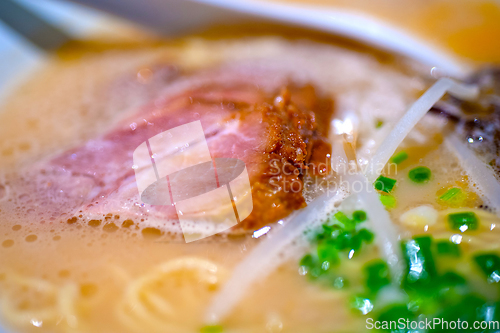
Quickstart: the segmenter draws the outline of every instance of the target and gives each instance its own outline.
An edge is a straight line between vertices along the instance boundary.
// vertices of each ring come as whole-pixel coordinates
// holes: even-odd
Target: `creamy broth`
[[[15,180],[26,177],[50,188],[50,180],[32,172],[34,166],[101,135],[151,101],[162,97],[166,83],[162,80],[162,68],[173,66],[186,75],[220,66],[235,65],[269,67],[282,72],[295,83],[311,83],[334,100],[334,118],[353,113],[359,117],[358,152],[361,164],[371,156],[378,145],[405,110],[429,85],[428,69],[408,60],[373,52],[358,46],[276,37],[241,37],[237,39],[216,39],[188,38],[179,41],[103,49],[90,45],[80,54],[69,48],[54,59],[11,97],[0,113],[0,160],[3,170],[0,190],[0,287],[2,324],[15,331],[79,332],[199,332],[205,325],[205,311],[212,298],[229,278],[234,267],[267,236],[253,237],[252,230],[237,234],[224,234],[187,244],[180,237],[156,226],[157,221],[144,210],[133,212],[123,208],[97,216],[73,211],[70,204],[62,200],[56,208],[44,206],[44,196],[37,193],[25,193]],[[338,270],[354,289],[333,288],[313,283],[301,274],[298,262],[304,253],[304,246],[290,245],[283,260],[276,259],[276,270],[255,285],[220,324],[226,332],[360,332],[365,326],[364,317],[349,308],[353,291],[359,291],[364,279],[360,273],[362,264],[380,256],[374,245],[351,260],[344,260]],[[439,143],[446,124],[430,115],[413,131],[400,148],[413,156],[398,167],[397,173],[385,174],[398,180],[398,186],[393,194],[398,203],[390,212],[404,239],[426,232],[446,239],[454,233],[446,228],[446,207],[435,202],[436,193],[458,182],[464,190],[472,193],[466,207],[475,208],[482,204],[459,164]],[[497,248],[493,242],[498,229],[489,230],[488,225],[497,223],[497,218],[489,212],[480,211],[482,229],[463,238],[470,250]],[[440,214],[435,225],[404,225],[399,217],[409,209],[424,204],[432,205]],[[416,165],[427,165],[433,172],[433,181],[424,187],[412,184],[407,178],[408,171]],[[486,290],[493,288],[480,283],[479,274],[474,274],[477,285]],[[353,204],[346,202],[341,208],[351,212]],[[480,242],[485,236],[493,240],[488,245]],[[436,135],[428,135],[430,126]]]

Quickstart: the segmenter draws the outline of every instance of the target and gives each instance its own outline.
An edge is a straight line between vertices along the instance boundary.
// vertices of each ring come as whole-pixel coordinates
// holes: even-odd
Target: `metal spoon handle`
[[[35,45],[40,48],[48,51],[56,49],[66,42],[71,39],[68,35],[44,20],[40,17],[20,4],[12,0],[0,0],[0,19],[18,33]]]

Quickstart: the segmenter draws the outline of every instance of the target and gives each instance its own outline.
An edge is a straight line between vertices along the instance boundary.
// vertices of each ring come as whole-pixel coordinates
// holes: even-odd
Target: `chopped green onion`
[[[397,181],[394,179],[382,176],[379,176],[375,182],[374,184],[375,188],[376,189],[383,192],[390,193],[394,187]]]
[[[357,210],[353,212],[353,220],[356,222],[362,222],[366,220],[367,216],[365,211],[359,210]]]
[[[336,245],[335,241],[331,240],[322,242],[318,245],[317,252],[319,260],[322,263],[326,261],[330,264],[337,264],[339,260],[338,252],[335,246]]]
[[[460,275],[454,272],[448,271],[442,275],[441,280],[445,283],[442,283],[448,286],[452,286],[463,285],[467,283],[466,279]]]
[[[460,188],[452,188],[448,190],[445,193],[439,197],[439,199],[444,201],[448,201],[452,199],[458,195],[462,192]]]
[[[487,277],[489,282],[494,282],[498,283],[500,280],[500,258],[497,254],[491,253],[485,253],[487,254],[478,255],[474,257],[475,261],[480,268]]]
[[[386,208],[390,209],[395,207],[396,205],[396,201],[395,197],[391,195],[387,195],[381,194],[380,197],[380,199],[382,203]]]
[[[456,257],[459,257],[461,253],[459,245],[451,242],[447,240],[443,240],[445,241],[441,241],[437,242],[437,250],[438,254],[444,255],[448,255]]]
[[[209,325],[201,328],[200,332],[203,333],[222,333],[223,331],[223,330],[222,326],[218,325]]]
[[[342,228],[338,225],[334,225],[322,224],[323,232],[317,234],[316,237],[317,241],[320,241],[326,239],[331,239],[335,231],[336,232],[340,232],[338,231]]]
[[[374,293],[378,292],[380,289],[389,284],[390,284],[390,280],[389,269],[387,265],[383,260],[377,260],[365,266],[364,270],[367,276],[366,285],[371,292]]]
[[[372,242],[374,238],[374,234],[368,230],[364,228],[360,230],[359,229],[358,236],[359,236],[362,241],[363,239],[366,243],[370,244]]]
[[[413,181],[417,183],[424,183],[428,182],[431,178],[431,171],[429,168],[422,166],[413,169],[409,171],[409,178]]]
[[[425,261],[424,266],[430,275],[435,276],[437,275],[437,271],[431,250],[433,239],[431,236],[418,236],[412,238],[419,247],[419,251],[422,255]]]
[[[457,230],[461,230],[459,231],[464,232],[467,230],[474,230],[478,229],[479,225],[479,220],[474,212],[462,212],[460,213],[448,214],[448,221],[452,229]]]
[[[313,257],[309,254],[307,254],[300,260],[299,265],[309,270],[315,266],[316,264],[316,263]]]
[[[348,248],[349,251],[354,250],[354,253],[350,253],[349,256],[351,259],[353,254],[354,255],[361,248],[363,239],[358,235],[360,234],[356,234],[352,236],[351,241]]]
[[[339,250],[344,250],[349,248],[351,243],[352,235],[352,233],[350,232],[344,231],[340,233],[336,240],[336,248]]]
[[[409,156],[408,155],[405,151],[402,151],[394,155],[393,156],[390,160],[390,162],[395,164],[399,164],[406,160]]]
[[[372,242],[374,238],[373,233],[364,228],[356,230],[357,224],[366,221],[367,217],[367,213],[361,210],[353,211],[353,220],[340,211],[336,212],[332,218],[321,226],[323,230],[317,233],[312,239],[316,246],[315,250],[302,258],[299,263],[301,275],[306,275],[313,280],[319,279],[332,278],[332,267],[339,264],[341,255],[352,259],[362,247],[363,243],[368,244]]]
[[[337,220],[343,224],[347,224],[351,221],[343,212],[339,211],[338,212],[334,214],[334,216]]]
[[[351,230],[355,228],[355,222],[347,217],[343,212],[339,211],[334,216],[337,220],[343,224],[345,228]]]
[[[381,120],[377,120],[376,124],[375,125],[376,128],[379,128],[383,126],[384,122]]]
[[[390,305],[389,307],[385,308],[383,313],[381,313],[377,319],[380,322],[390,323],[391,322],[397,322],[402,319],[408,319],[413,318],[413,314],[408,308],[406,304],[397,304],[395,305]],[[401,332],[395,330],[391,332]],[[404,329],[400,331],[405,332]]]
[[[359,296],[353,299],[351,303],[352,308],[360,311],[364,316],[373,310],[374,306],[371,300],[365,297]]]
[[[321,263],[317,262],[319,261],[311,255],[307,253],[301,260],[299,264],[302,269],[303,269],[304,273],[308,275],[309,278],[313,279],[317,278],[322,274]]]
[[[450,302],[441,305],[440,311],[435,314],[434,318],[441,318],[442,322],[450,322],[459,318],[463,321],[464,326],[468,323],[468,328],[471,329],[474,321],[482,321],[497,320],[498,312],[496,311],[489,311],[489,314],[484,313],[489,310],[487,300],[486,300],[474,293],[470,293],[461,297],[460,294],[455,294],[453,298],[449,299]],[[468,329],[459,329],[453,330],[449,329],[450,330],[434,330],[432,331],[453,332],[464,332]],[[479,332],[490,333],[495,332],[495,330],[470,330],[472,332]]]
[[[450,207],[455,207],[459,208],[464,206],[464,202],[467,198],[467,193],[464,192],[464,191],[457,187],[453,187],[453,188],[448,189],[445,193],[439,196],[438,200],[440,203]]]
[[[408,273],[405,278],[407,285],[414,289],[417,288],[422,288],[427,289],[433,279],[437,276],[437,272],[433,256],[431,250],[432,238],[428,236],[423,236],[419,237],[414,237],[412,240],[402,243],[402,247],[408,269]]]

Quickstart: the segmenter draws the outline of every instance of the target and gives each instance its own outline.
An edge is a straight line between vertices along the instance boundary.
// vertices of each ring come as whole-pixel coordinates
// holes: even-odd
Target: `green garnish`
[[[380,199],[382,203],[386,208],[390,209],[395,207],[396,205],[396,201],[395,197],[391,195],[387,195],[381,194],[380,197]]]
[[[401,318],[407,319],[411,319],[412,318],[414,314],[409,310],[406,304],[398,304],[387,307],[384,311],[378,318],[378,321],[385,323],[393,322],[397,322]],[[397,331],[390,331],[393,332],[400,332],[399,330]],[[406,331],[401,331],[404,332]]]
[[[375,182],[374,184],[375,188],[376,189],[383,192],[390,193],[394,187],[397,181],[394,179],[383,176],[379,176]]]
[[[431,283],[432,279],[437,276],[437,271],[431,249],[432,238],[428,236],[422,236],[418,237],[414,237],[413,239],[402,244],[403,253],[405,257],[408,269],[408,273],[405,279],[405,285],[413,289],[418,289],[427,288]]]
[[[322,272],[321,265],[318,260],[310,254],[307,254],[300,260],[299,264],[304,270],[305,268],[304,272],[313,278],[316,278],[320,276]]]
[[[383,126],[384,122],[381,120],[377,120],[376,124],[375,125],[376,128],[379,128]]]
[[[342,228],[343,227],[337,224],[332,225],[324,224],[322,225],[323,231],[317,234],[316,235],[316,240],[319,242],[325,239],[329,239],[330,238],[334,235],[338,235],[340,232]]]
[[[479,220],[474,212],[462,212],[460,213],[448,214],[448,221],[452,229],[457,230],[464,232],[467,230],[474,230],[478,229],[479,225]]]
[[[367,220],[366,211],[358,210],[353,213],[352,219],[340,211],[335,214],[333,219],[322,225],[322,231],[315,235],[314,240],[316,244],[316,250],[304,256],[299,263],[304,274],[314,279],[324,276],[328,278],[333,279],[331,272],[331,268],[338,265],[341,259],[346,257],[351,258],[362,248],[363,243],[368,244],[372,242],[374,237],[373,233],[364,228],[357,230],[356,225]]]
[[[339,261],[339,257],[335,242],[332,240],[328,240],[324,242],[321,242],[318,246],[317,251],[317,255],[320,263],[328,262],[328,267],[329,269],[330,265],[337,264]]]
[[[436,243],[437,249],[437,253],[441,255],[448,255],[456,257],[459,257],[461,253],[459,245],[451,242],[447,240],[442,240],[444,241],[439,241]]]
[[[465,285],[467,282],[465,278],[454,272],[449,271],[449,272],[444,273],[441,278],[442,281],[445,281],[445,283],[451,286],[456,286]]]
[[[200,329],[200,333],[222,333],[223,331],[223,327],[219,325],[207,325],[209,326],[205,326]]]
[[[313,258],[310,254],[307,254],[300,260],[299,265],[308,268],[312,268],[315,264],[315,262]]]
[[[345,214],[339,211],[334,215],[335,219],[341,223],[345,229],[350,230],[356,229],[355,228],[356,221],[347,217]]]
[[[376,260],[370,263],[366,266],[365,266],[364,270],[367,276],[366,285],[369,290],[373,293],[377,292],[386,285],[390,284],[390,280],[389,269],[386,263],[382,260]]]
[[[359,296],[354,298],[351,302],[351,306],[352,308],[360,311],[364,316],[373,310],[374,306],[370,299],[365,297]]]
[[[500,280],[500,258],[497,254],[491,253],[487,253],[475,256],[474,259],[476,263],[487,277],[489,282],[493,282],[498,283]]]
[[[393,156],[390,160],[390,162],[395,164],[399,164],[406,160],[409,156],[408,155],[405,151],[402,151],[394,155]]]
[[[431,178],[431,171],[429,168],[422,166],[413,169],[409,171],[409,178],[413,181],[417,183],[424,183],[428,182]]]
[[[362,222],[366,220],[367,218],[366,212],[361,210],[358,210],[353,212],[353,220],[356,222]]]
[[[337,238],[336,241],[336,248],[339,250],[345,250],[349,251],[352,250],[357,251],[361,248],[363,239],[360,237],[358,233],[354,232],[343,231]]]
[[[454,198],[462,192],[460,188],[452,188],[448,190],[445,193],[439,197],[439,199],[445,201],[449,201]]]
[[[349,222],[350,220],[343,212],[339,211],[338,212],[334,214],[334,216],[339,222],[344,223],[344,224]]]
[[[359,230],[358,234],[357,235],[360,239],[364,241],[368,244],[369,244],[373,241],[374,237],[374,234],[368,230],[363,228],[364,229]]]
[[[461,189],[462,188],[454,187],[453,187],[448,189],[448,190],[438,197],[438,199],[439,203],[445,205],[449,207],[454,207],[459,208],[464,206],[464,201],[467,200],[468,194]]]
[[[444,322],[460,321],[468,323],[461,327],[471,327],[475,321],[500,321],[500,302],[495,295],[484,297],[479,294],[477,286],[458,273],[447,264],[443,265],[446,260],[450,262],[450,256],[460,257],[460,246],[447,240],[434,241],[430,236],[418,236],[401,243],[406,266],[401,284],[401,294],[404,298],[395,298],[394,303],[388,303],[383,290],[387,286],[389,291],[393,288],[389,266],[385,261],[378,259],[366,263],[363,269],[365,284],[361,290],[359,286],[345,286],[344,279],[338,271],[341,267],[327,270],[318,258],[331,258],[333,254],[343,254],[343,251],[355,248],[354,243],[360,244],[359,240],[368,243],[373,239],[373,234],[366,229],[354,230],[347,230],[337,224],[324,227],[323,236],[319,237],[318,252],[304,257],[301,262],[302,265],[314,265],[316,270],[321,272],[321,281],[327,281],[330,288],[351,290],[355,293],[351,299],[351,306],[360,314],[371,316],[380,322],[418,321],[422,318],[439,318]],[[472,258],[490,283],[500,283],[500,256],[495,253],[483,253]],[[406,330],[397,330],[381,327],[382,331],[407,332]],[[449,215],[466,215],[470,221],[470,212]],[[493,329],[487,329],[480,332],[489,333],[497,332]],[[457,329],[445,332],[461,331]],[[311,273],[311,277],[319,276]],[[416,330],[421,333],[426,330]]]
[[[472,330],[473,326],[475,322],[484,322],[497,321],[499,316],[497,304],[490,302],[474,293],[470,293],[463,296],[458,294],[448,299],[450,303],[441,305],[440,311],[433,318],[440,318],[444,322],[458,321],[457,319],[461,320],[463,327],[468,327],[470,332],[492,333],[497,331],[494,326],[488,326],[493,329],[476,330]],[[449,329],[445,330],[436,329],[433,331],[442,332],[461,332],[468,331],[457,328],[456,330]]]

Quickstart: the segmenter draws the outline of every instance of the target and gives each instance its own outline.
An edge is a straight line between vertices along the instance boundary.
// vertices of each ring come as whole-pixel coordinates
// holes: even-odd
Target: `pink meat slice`
[[[56,184],[54,188],[65,188],[66,193],[71,191],[68,187],[82,187],[82,178],[85,185],[82,190],[87,194],[75,193],[73,215],[83,214],[85,217],[101,219],[104,215],[113,214],[134,220],[146,217],[156,217],[160,228],[177,220],[177,215],[173,206],[153,206],[141,203],[136,185],[132,157],[134,150],[143,142],[161,132],[200,119],[213,158],[237,158],[244,161],[251,176],[259,170],[257,156],[262,153],[265,142],[265,127],[262,123],[242,122],[234,117],[235,111],[262,103],[269,98],[270,91],[277,91],[283,81],[273,80],[279,84],[272,88],[264,76],[235,73],[230,73],[222,71],[191,78],[185,82],[173,83],[171,88],[167,88],[163,97],[143,107],[134,115],[124,120],[102,137],[91,140],[82,146],[67,151],[54,158],[44,169],[56,174],[71,175],[73,179],[79,179],[77,183]]]
[[[84,222],[92,220],[109,220],[110,215],[119,216],[121,221],[129,219],[142,224],[142,228],[151,227],[180,234],[180,226],[174,206],[154,206],[143,203],[140,199],[133,167],[133,153],[139,145],[158,134],[181,125],[199,120],[203,128],[212,158],[237,158],[245,163],[251,182],[254,210],[241,226],[247,229],[258,228],[284,217],[294,210],[306,206],[301,192],[285,191],[284,185],[303,181],[299,174],[305,169],[304,164],[317,155],[321,161],[331,151],[327,144],[318,145],[324,138],[332,109],[332,100],[318,98],[312,87],[302,86],[291,93],[281,89],[290,83],[287,73],[280,73],[261,66],[254,67],[247,65],[241,67],[233,66],[178,77],[167,83],[157,98],[143,106],[133,114],[119,121],[106,133],[35,166],[11,183],[18,186],[19,193],[31,193],[36,202],[31,205],[39,208],[40,212],[50,212],[52,221],[67,219],[74,223],[77,216]],[[270,186],[270,161],[277,158],[283,166],[297,172],[279,175],[279,187]],[[274,105],[274,98],[278,95],[288,101]]]

